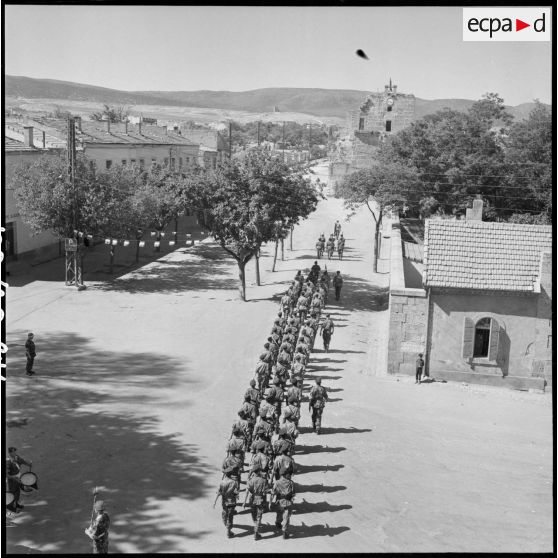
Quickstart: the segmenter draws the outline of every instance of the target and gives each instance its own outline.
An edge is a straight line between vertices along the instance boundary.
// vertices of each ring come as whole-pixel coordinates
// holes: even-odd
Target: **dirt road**
[[[89,541],[83,533],[91,513],[91,490],[98,485],[113,520],[109,552],[482,552],[550,552],[552,548],[552,409],[549,395],[529,394],[450,384],[415,385],[411,378],[385,376],[388,274],[371,272],[372,221],[365,210],[341,225],[347,241],[344,261],[319,262],[333,272],[340,269],[345,279],[341,302],[330,301],[329,310],[337,326],[329,354],[322,353],[319,342],[311,360],[309,380],[319,374],[332,397],[324,413],[323,436],[310,433],[307,406],[302,411],[296,502],[291,539],[284,542],[272,528],[274,516],[266,514],[262,541],[253,541],[250,516],[245,511],[236,517],[233,539],[227,540],[218,509],[212,508],[230,428],[278,308],[279,298],[298,269],[308,269],[314,260],[314,240],[344,216],[340,200],[328,199],[294,232],[292,252],[286,243],[285,258],[271,274],[272,245],[261,260],[262,286],[256,287],[253,263],[248,266],[248,303],[238,301],[235,266],[215,244],[207,243],[177,251],[111,283],[95,283],[82,293],[56,283],[36,282],[8,290],[7,343],[23,343],[28,330],[36,333],[38,377],[25,377],[23,348],[14,346],[9,350],[7,390],[7,445],[15,445],[23,456],[34,460],[40,491],[24,499],[25,509],[7,527],[8,548],[22,545],[44,552],[80,553],[89,551]]]

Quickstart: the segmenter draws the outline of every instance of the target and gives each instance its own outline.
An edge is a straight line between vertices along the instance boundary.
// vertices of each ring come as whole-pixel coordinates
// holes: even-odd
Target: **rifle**
[[[213,505],[213,508],[215,508],[215,506],[218,500],[221,495],[220,491],[218,491],[218,492]]]
[[[243,508],[246,508],[246,503],[248,496],[249,492],[248,488],[246,488],[244,501],[243,504]]]

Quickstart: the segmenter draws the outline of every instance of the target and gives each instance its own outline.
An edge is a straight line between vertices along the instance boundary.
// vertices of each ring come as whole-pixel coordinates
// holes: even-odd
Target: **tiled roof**
[[[76,129],[76,139],[78,143],[106,143],[184,145],[194,146],[198,144],[189,139],[172,132],[166,133],[166,128],[150,125],[143,125],[139,134],[139,125],[128,124],[128,133],[126,133],[126,127],[124,123],[110,123],[110,132],[108,132],[107,122],[89,121],[82,120],[81,132]],[[67,121],[60,119],[35,118],[29,123],[39,130],[43,130],[65,141],[67,132]]]
[[[21,142],[11,138],[5,136],[5,142],[4,144],[6,152],[21,151],[30,151],[34,152],[39,151],[36,147],[27,147]]]
[[[529,225],[465,220],[426,219],[424,246],[424,286],[429,287],[446,287],[509,291],[533,291],[539,272],[541,252],[552,250],[552,226]]]

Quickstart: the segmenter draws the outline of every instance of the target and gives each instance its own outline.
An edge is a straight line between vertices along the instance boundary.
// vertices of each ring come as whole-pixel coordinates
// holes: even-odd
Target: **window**
[[[112,165],[112,160],[106,160],[106,169],[110,169]]]
[[[131,161],[130,159],[131,165],[135,165],[136,161],[135,159],[131,159]]]
[[[179,159],[179,168],[182,169],[183,165],[183,159],[181,156]]]
[[[164,158],[164,165],[167,166],[169,165],[169,158]]]
[[[170,158],[170,168],[174,170],[175,166],[175,158]]]
[[[490,326],[491,318],[483,318],[477,322],[475,329],[475,337],[474,342],[473,357],[487,357],[488,353],[490,336]]]
[[[475,322],[473,319],[466,317],[464,321],[462,356],[464,358],[486,358],[490,361],[496,361],[498,356],[498,352],[500,333],[500,327],[497,321],[493,318],[485,317],[480,319]]]
[[[391,112],[393,107],[391,106],[393,105],[388,105],[387,107],[387,111],[390,112]]]
[[[122,166],[126,166],[127,164],[127,160],[125,159],[124,158],[121,162]]]
[[[361,117],[359,120],[359,131],[365,130],[364,129],[364,117]]]
[[[139,163],[140,169],[144,169],[145,165],[145,160],[143,159],[139,159]]]
[[[392,124],[390,120],[388,120],[386,121],[385,130],[387,132],[391,132],[391,124]]]

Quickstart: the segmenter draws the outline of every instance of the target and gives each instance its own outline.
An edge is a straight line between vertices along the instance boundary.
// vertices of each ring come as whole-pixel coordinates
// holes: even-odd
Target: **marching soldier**
[[[273,477],[277,480],[281,477],[291,478],[292,474],[294,474],[294,469],[295,463],[293,459],[288,454],[288,447],[281,447],[281,454],[276,457],[273,464],[272,471]]]
[[[337,272],[333,279],[333,283],[335,290],[335,298],[337,301],[340,300],[340,296],[341,290],[343,284],[343,280],[341,276],[340,271],[337,271]]]
[[[271,446],[269,441],[263,440],[259,440],[254,442],[252,446],[253,456],[250,467],[249,477],[251,476],[258,466],[262,471],[267,471],[269,464],[269,455],[271,452]]]
[[[292,505],[295,494],[295,487],[290,477],[282,477],[274,484],[273,493],[277,502],[276,518],[275,525],[278,530],[282,529],[283,538],[287,539],[289,536],[288,530],[292,511]]]
[[[330,317],[330,314],[327,314],[326,319],[322,326],[322,334],[324,346],[324,349],[326,353],[329,351],[329,347],[332,335],[334,331],[334,326],[333,322]]]
[[[222,501],[222,516],[223,522],[226,527],[227,538],[231,538],[234,536],[232,532],[234,514],[239,492],[239,477],[236,476],[236,469],[233,467],[226,467],[223,471],[225,476],[220,485],[218,493],[221,495]]]
[[[247,491],[250,497],[251,514],[254,525],[254,539],[258,540],[262,537],[259,533],[266,501],[267,483],[264,474],[264,470],[258,465],[254,467],[252,476],[249,479],[247,483]]]
[[[93,554],[108,553],[109,538],[110,518],[106,512],[104,502],[101,500],[97,500],[94,505],[95,516],[89,528],[85,530],[86,534],[90,537],[93,542]]]
[[[232,436],[239,435],[244,439],[244,447],[245,451],[249,449],[251,445],[251,433],[250,426],[242,409],[238,411],[238,419],[233,423],[232,430]]]
[[[309,409],[312,413],[312,417],[313,431],[319,435],[321,426],[321,419],[325,403],[328,399],[328,395],[326,389],[321,384],[321,378],[317,377],[315,381],[315,385],[311,389],[309,397]]]
[[[241,457],[242,450],[238,449],[234,449],[230,448],[232,449],[228,449],[228,454],[225,458],[223,462],[222,469],[225,475],[227,470],[230,470],[232,474],[240,479],[241,473],[243,469],[244,463],[243,459]]]
[[[302,390],[299,386],[299,379],[295,376],[291,382],[292,386],[287,390],[286,398],[287,396],[287,401],[296,401],[299,407],[302,399]]]
[[[258,406],[260,402],[261,398],[260,392],[256,387],[256,382],[253,378],[250,382],[250,387],[246,390],[245,395],[245,401],[247,396],[250,402],[256,406]]]

